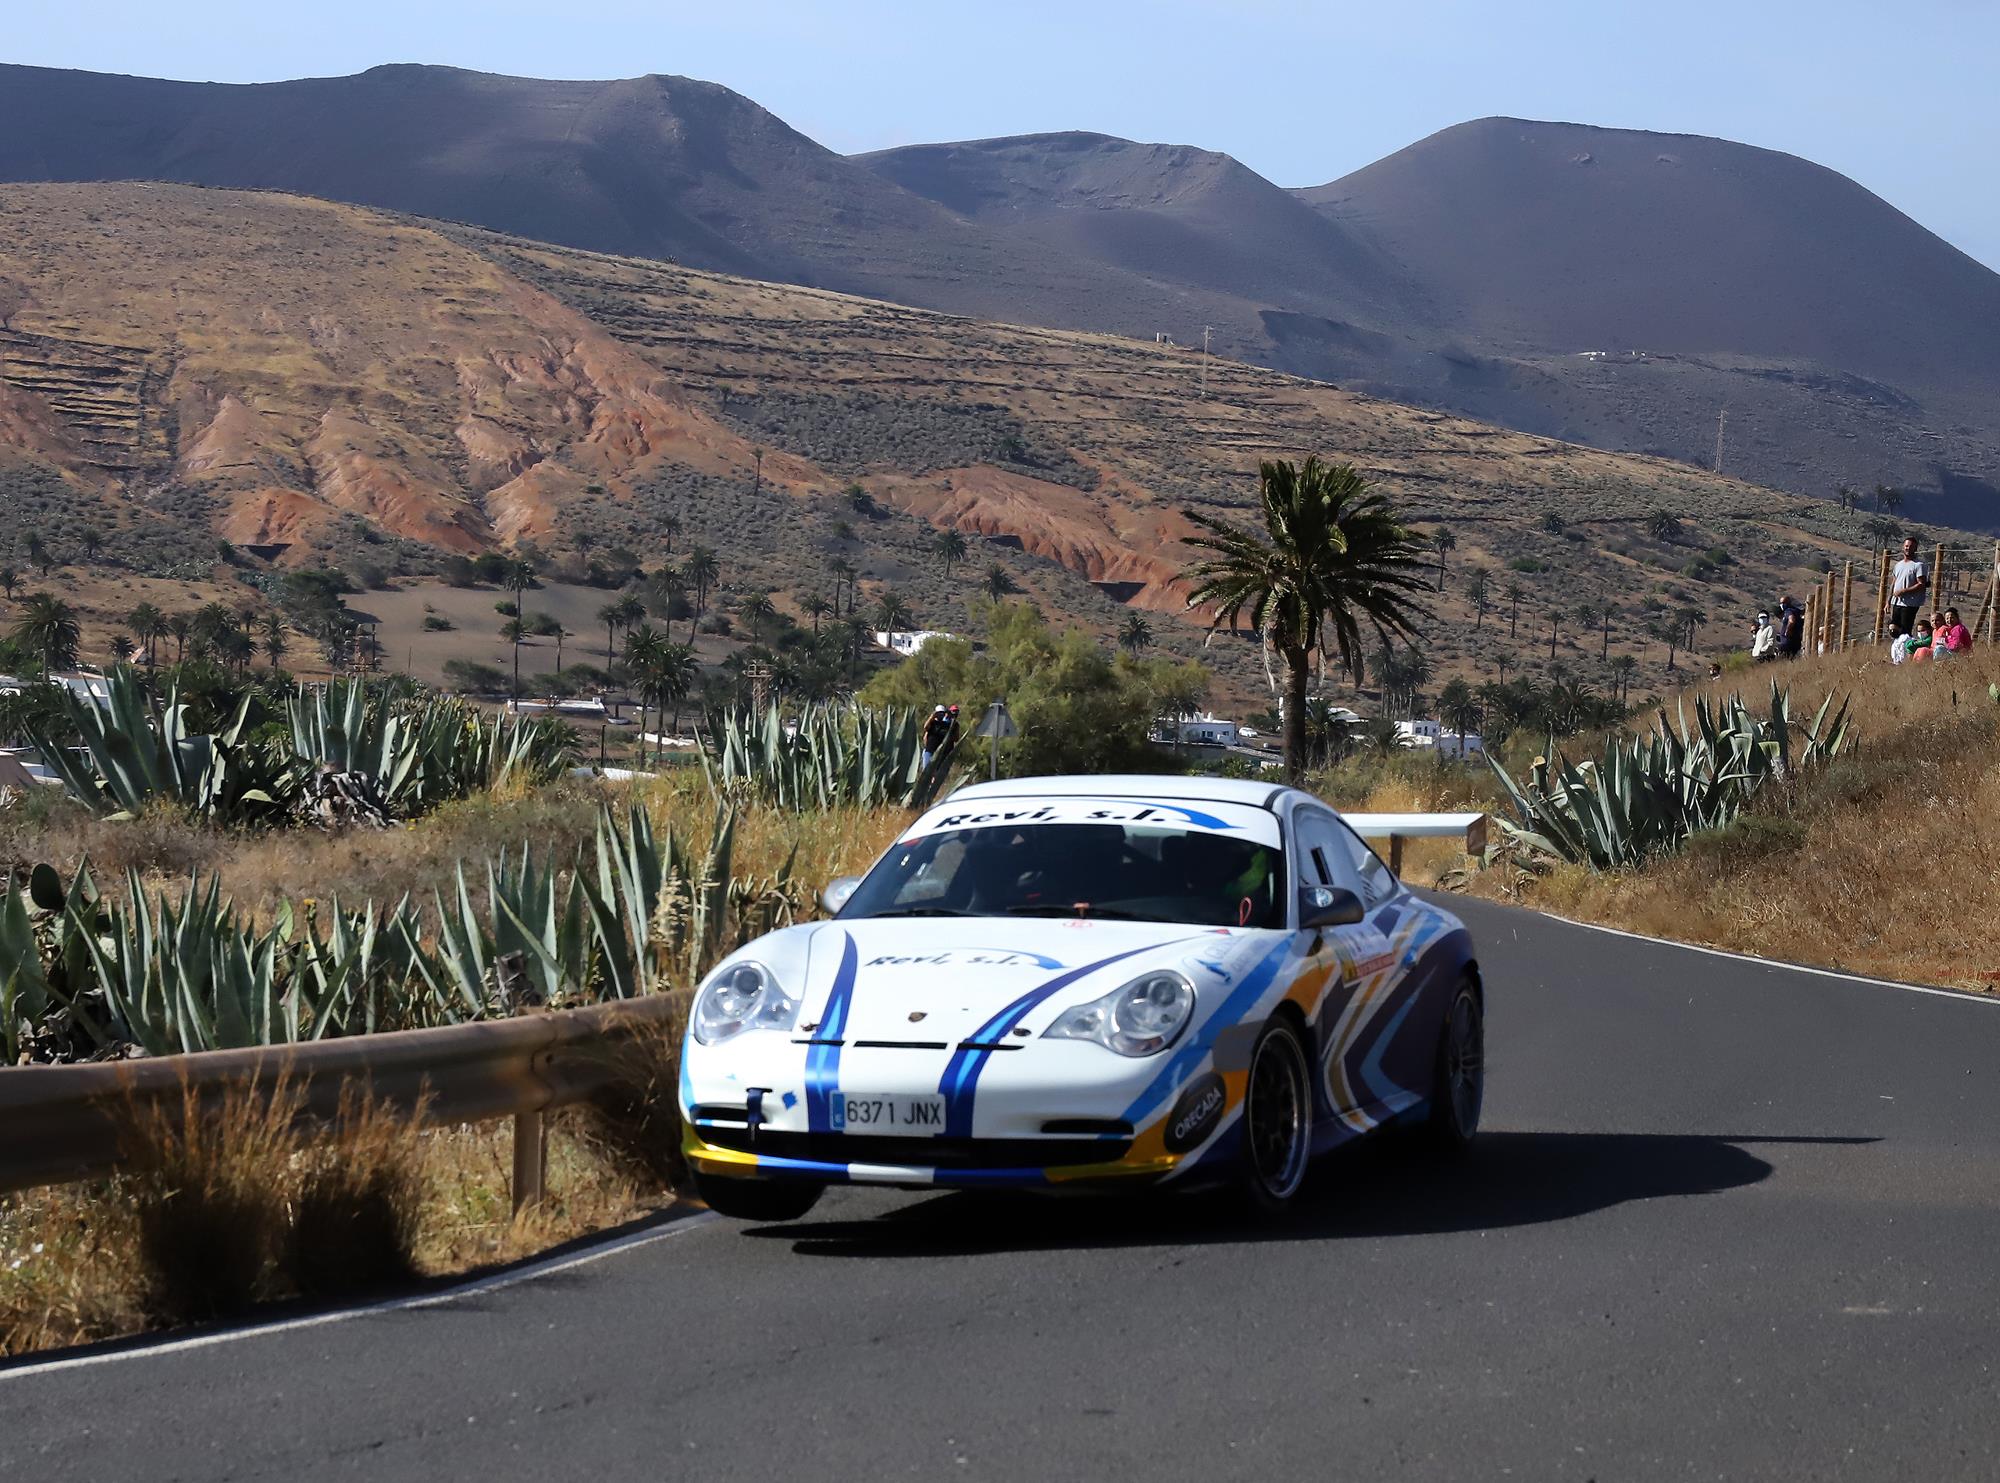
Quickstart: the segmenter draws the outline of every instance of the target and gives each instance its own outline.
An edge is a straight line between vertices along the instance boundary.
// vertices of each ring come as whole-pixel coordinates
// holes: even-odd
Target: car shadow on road
[[[896,1206],[873,1218],[816,1220],[746,1228],[747,1236],[791,1241],[799,1254],[868,1257],[991,1253],[1026,1250],[1281,1240],[1329,1240],[1479,1231],[1560,1221],[1633,1201],[1714,1194],[1757,1183],[1774,1167],[1749,1149],[1770,1144],[1858,1145],[1879,1141],[1873,1138],[1739,1137],[1569,1132],[1495,1132],[1483,1134],[1469,1155],[1451,1160],[1417,1157],[1391,1139],[1375,1139],[1323,1161],[1293,1209],[1273,1221],[1257,1218],[1224,1193],[1058,1199],[959,1191]]]

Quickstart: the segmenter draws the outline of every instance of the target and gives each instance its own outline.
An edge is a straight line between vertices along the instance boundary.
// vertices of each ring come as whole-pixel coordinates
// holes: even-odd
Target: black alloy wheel
[[[1289,1019],[1278,1018],[1265,1028],[1252,1053],[1244,1106],[1242,1183],[1253,1204],[1272,1213],[1288,1206],[1304,1182],[1311,1151],[1312,1101],[1308,1058],[1298,1031]]]
[[[1448,1152],[1462,1151],[1470,1145],[1478,1130],[1483,1102],[1484,1076],[1484,1025],[1482,1001],[1470,978],[1461,981],[1450,1006],[1440,1033],[1428,1126],[1432,1144]]]

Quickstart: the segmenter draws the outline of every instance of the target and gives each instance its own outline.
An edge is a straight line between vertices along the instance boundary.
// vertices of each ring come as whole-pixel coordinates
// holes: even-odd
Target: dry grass
[[[1494,871],[1474,880],[1480,894],[1505,895],[1517,883],[1522,903],[1584,920],[1757,955],[1924,983],[1991,990],[2000,971],[2000,944],[1991,927],[2000,913],[2000,755],[2000,712],[1986,688],[2000,679],[2000,657],[1985,649],[1961,660],[1928,668],[1893,668],[1875,650],[1800,662],[1779,676],[1790,683],[1795,709],[1831,689],[1852,697],[1859,734],[1848,755],[1821,773],[1761,796],[1754,812],[1733,829],[1698,839],[1680,854],[1643,870],[1596,875],[1571,867],[1519,884]]]

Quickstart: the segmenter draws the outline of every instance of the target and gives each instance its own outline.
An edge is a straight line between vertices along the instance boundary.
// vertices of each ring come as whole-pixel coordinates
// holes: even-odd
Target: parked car
[[[767,1221],[800,1217],[831,1183],[1053,1190],[1150,1184],[1235,1186],[1253,1206],[1275,1211],[1294,1199],[1315,1156],[1393,1124],[1416,1124],[1435,1143],[1459,1149],[1475,1136],[1483,1094],[1483,985],[1468,933],[1454,916],[1409,892],[1334,810],[1294,787],[1210,778],[1099,777],[1012,780],[964,788],[917,819],[864,876],[833,882],[824,895],[832,918],[771,933],[730,956],[698,988],[681,1066],[685,1146],[702,1197],[720,1213]]]

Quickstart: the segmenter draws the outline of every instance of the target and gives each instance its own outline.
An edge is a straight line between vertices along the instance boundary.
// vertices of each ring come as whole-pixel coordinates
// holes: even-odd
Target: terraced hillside
[[[770,590],[782,606],[828,590],[850,563],[865,595],[894,589],[925,624],[976,629],[989,564],[1050,607],[1108,634],[1132,607],[1149,610],[1159,644],[1194,653],[1202,634],[1178,618],[1184,506],[1247,507],[1259,459],[1316,452],[1356,462],[1394,494],[1409,520],[1451,533],[1429,651],[1441,670],[1564,665],[1603,678],[1617,651],[1634,653],[1641,683],[1661,673],[1667,651],[1648,631],[1683,608],[1714,644],[1781,590],[1800,590],[1827,560],[1868,559],[1860,516],[1663,461],[1610,454],[1469,422],[1148,341],[998,324],[515,239],[297,197],[127,184],[0,186],[0,277],[15,287],[0,359],[1,488],[39,491],[11,507],[0,558],[15,556],[31,528],[79,542],[51,489],[115,530],[200,526],[283,563],[330,561],[406,584],[426,580],[446,555],[533,542],[560,565],[619,543],[656,565],[699,541],[721,554],[724,594]],[[1262,688],[1257,656],[1242,643],[1208,651],[1237,682]],[[965,532],[973,550],[947,574],[934,543],[940,526]],[[143,541],[107,552],[135,572],[159,563]],[[1473,571],[1489,574],[1483,605],[1465,587]],[[93,363],[64,346],[116,347]]]

